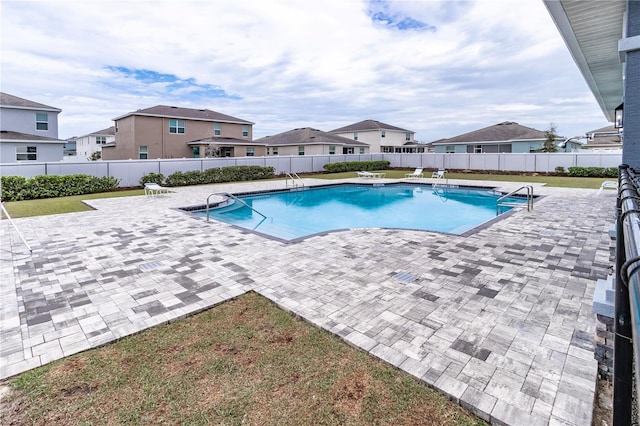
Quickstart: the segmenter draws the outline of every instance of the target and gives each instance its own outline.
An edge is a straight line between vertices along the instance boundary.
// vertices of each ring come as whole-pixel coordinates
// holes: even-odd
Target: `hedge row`
[[[390,161],[386,160],[382,160],[378,161],[358,161],[346,162],[326,163],[323,167],[327,172],[334,173],[356,171],[370,171],[383,170],[388,169],[390,165]]]
[[[575,177],[587,177],[610,178],[618,178],[618,167],[611,167],[607,168],[601,167],[568,167],[568,176]]]
[[[112,191],[118,188],[119,183],[119,179],[112,177],[96,177],[83,174],[76,174],[63,176],[53,175],[43,175],[27,178],[20,176],[2,176],[1,180],[2,190],[1,196],[3,201],[13,201],[48,198],[104,192]]]
[[[141,186],[149,182],[153,182],[170,187],[217,183],[245,181],[267,179],[275,177],[275,169],[270,166],[231,166],[220,168],[212,168],[202,171],[175,172],[165,178],[163,174],[159,173],[151,173],[144,176],[140,179]]]

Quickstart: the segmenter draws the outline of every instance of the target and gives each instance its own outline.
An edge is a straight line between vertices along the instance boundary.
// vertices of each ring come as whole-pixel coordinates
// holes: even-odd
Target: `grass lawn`
[[[12,218],[39,216],[64,213],[76,212],[92,210],[92,208],[82,202],[82,200],[105,198],[123,197],[140,195],[144,195],[144,189],[134,190],[118,191],[103,193],[87,194],[83,195],[43,199],[7,202],[3,203],[7,211]]]
[[[342,425],[485,425],[482,421],[408,375],[346,344],[337,338],[290,315],[256,293],[249,293],[202,313],[168,325],[156,327],[104,347],[81,353],[22,374],[9,382],[12,392],[0,408],[2,424],[64,425],[107,424]]]
[[[614,178],[592,178],[540,175],[536,176],[518,175],[484,174],[480,173],[447,173],[448,178],[453,179],[478,180],[503,181],[534,183],[544,183],[550,187],[565,187],[595,189],[599,189],[602,182],[606,180],[617,180]],[[345,172],[341,173],[305,175],[304,177],[310,177],[328,179],[340,179],[356,177],[355,172]],[[414,168],[410,170],[380,170],[386,173],[386,178],[393,178],[397,179],[404,178],[405,174],[413,172]],[[431,175],[431,171],[425,170],[424,175],[428,179]]]

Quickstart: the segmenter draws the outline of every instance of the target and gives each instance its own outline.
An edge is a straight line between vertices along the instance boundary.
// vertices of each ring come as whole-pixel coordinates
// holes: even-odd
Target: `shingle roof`
[[[16,108],[29,109],[46,110],[56,112],[61,112],[62,110],[57,108],[25,99],[12,95],[0,91],[0,106],[5,107],[11,107]]]
[[[339,128],[330,131],[331,133],[344,132],[360,131],[373,130],[393,130],[405,132],[411,132],[411,131],[394,126],[375,120],[368,119],[357,123],[352,124]]]
[[[587,132],[587,134],[594,133],[619,133],[619,129],[615,128],[615,126],[614,125],[610,125],[598,129]]]
[[[97,131],[84,135],[84,136],[97,135],[109,135],[114,136],[115,134],[115,126],[111,126],[111,127]]]
[[[619,130],[612,125],[598,129],[587,132],[591,137],[587,142],[585,147],[604,146],[610,145],[615,146],[621,146],[621,140]]]
[[[265,143],[270,146],[279,145],[326,144],[333,144],[355,146],[369,146],[368,144],[356,141],[316,129],[307,127],[295,129],[278,134],[257,139],[255,142]]]
[[[251,141],[246,139],[241,139],[229,137],[215,136],[205,138],[188,142],[187,145],[217,144],[222,145],[266,145],[263,143],[261,143],[255,140]]]
[[[142,109],[122,115],[113,119],[115,121],[130,116],[135,115],[152,116],[205,121],[237,123],[244,124],[254,124],[254,123],[238,118],[207,109],[196,109],[162,105],[158,105],[153,107]]]
[[[484,142],[489,141],[493,142],[500,141],[546,139],[546,132],[523,126],[515,122],[506,121],[501,123],[467,133],[450,138],[435,141],[431,144],[459,143],[470,142]]]
[[[42,136],[29,134],[14,131],[4,130],[0,130],[0,140],[15,141],[23,141],[54,142],[65,143],[65,140]]]

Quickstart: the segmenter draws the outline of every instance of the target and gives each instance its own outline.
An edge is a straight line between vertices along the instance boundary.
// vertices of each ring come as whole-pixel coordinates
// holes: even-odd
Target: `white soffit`
[[[626,8],[626,0],[595,1],[591,0],[543,0],[574,59],[607,119],[614,122],[614,110],[621,103],[623,94],[623,65],[620,61],[618,50],[618,42],[623,36],[623,25]]]

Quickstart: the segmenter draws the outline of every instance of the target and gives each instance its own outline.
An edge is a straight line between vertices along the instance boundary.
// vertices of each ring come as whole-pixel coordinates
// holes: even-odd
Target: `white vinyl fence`
[[[434,153],[414,154],[321,155],[313,156],[228,157],[222,158],[182,159],[129,160],[82,162],[69,161],[50,163],[10,163],[0,164],[0,176],[24,176],[85,174],[100,177],[110,176],[120,179],[120,187],[132,187],[140,185],[139,181],[146,173],[162,173],[165,177],[177,171],[183,172],[230,166],[253,165],[274,167],[276,174],[316,172],[324,171],[323,166],[328,163],[355,161],[388,160],[392,168],[415,168],[484,171],[535,172],[554,172],[558,166],[567,169],[574,166],[591,167],[618,167],[622,160],[622,153],[592,152],[594,153],[527,153],[439,154]]]

